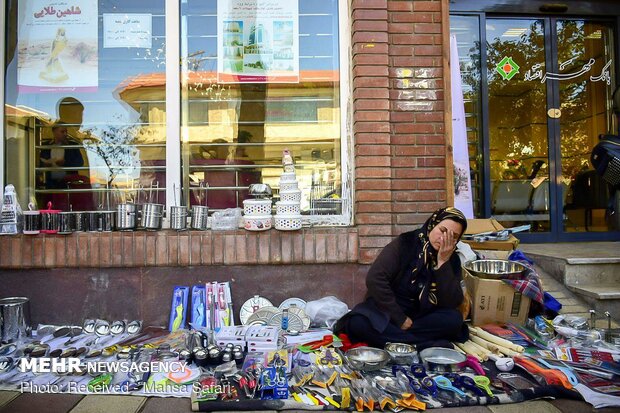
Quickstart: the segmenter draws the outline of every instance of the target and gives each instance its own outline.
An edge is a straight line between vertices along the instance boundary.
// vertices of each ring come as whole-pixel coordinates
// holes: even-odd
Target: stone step
[[[586,296],[600,300],[620,300],[620,285],[616,283],[611,284],[580,285],[570,286],[568,288],[581,295]]]

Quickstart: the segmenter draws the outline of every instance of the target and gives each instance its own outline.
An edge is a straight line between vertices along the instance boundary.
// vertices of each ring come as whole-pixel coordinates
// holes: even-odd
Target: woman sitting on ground
[[[464,299],[461,283],[462,277],[460,260],[455,251],[456,244],[467,227],[467,221],[462,212],[455,208],[444,208],[435,211],[420,229],[402,234],[385,247],[371,267],[366,278],[367,291],[366,300],[355,307],[338,321],[334,329],[335,333],[346,333],[352,342],[365,342],[371,346],[383,348],[387,342],[417,344],[418,350],[432,346],[452,347],[451,341],[465,342],[469,335],[461,314],[457,309]]]

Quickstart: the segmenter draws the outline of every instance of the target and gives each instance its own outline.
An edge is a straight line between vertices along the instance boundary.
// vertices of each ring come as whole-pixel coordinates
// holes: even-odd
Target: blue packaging
[[[186,328],[186,321],[189,293],[189,287],[185,286],[175,286],[173,291],[169,323],[169,329],[172,333],[180,328]]]
[[[192,288],[192,308],[190,320],[190,326],[196,329],[201,329],[206,327],[206,289],[204,285],[194,285]]]

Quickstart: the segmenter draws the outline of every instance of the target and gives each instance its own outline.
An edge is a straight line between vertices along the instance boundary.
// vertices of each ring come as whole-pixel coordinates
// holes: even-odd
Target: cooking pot
[[[359,370],[370,371],[379,370],[385,366],[390,360],[390,356],[388,352],[384,350],[370,347],[357,347],[346,352],[345,355],[350,366],[354,369]]]

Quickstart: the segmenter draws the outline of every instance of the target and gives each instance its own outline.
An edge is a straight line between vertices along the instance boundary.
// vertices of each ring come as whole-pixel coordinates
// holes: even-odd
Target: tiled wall
[[[291,232],[270,231],[257,233],[243,230],[235,231],[196,231],[178,232],[169,230],[148,232],[77,233],[70,235],[0,236],[0,268],[16,268],[121,267],[182,266],[249,264],[301,264],[354,263],[358,261],[358,236],[356,228],[314,228]]]

